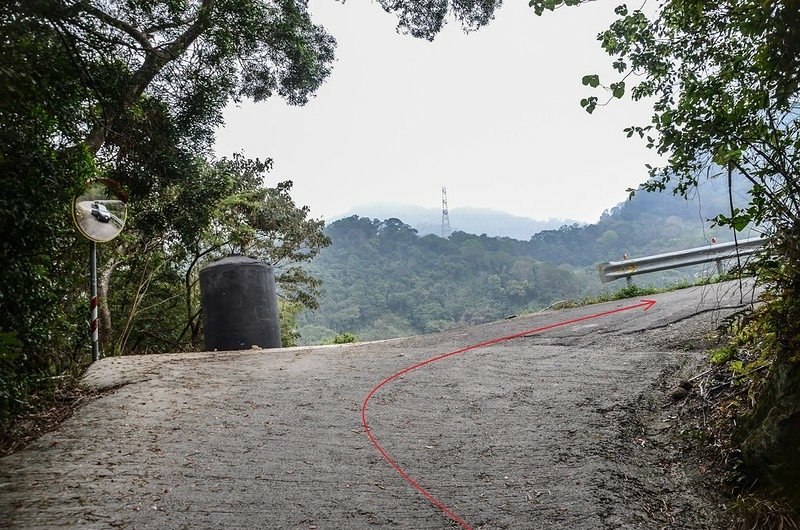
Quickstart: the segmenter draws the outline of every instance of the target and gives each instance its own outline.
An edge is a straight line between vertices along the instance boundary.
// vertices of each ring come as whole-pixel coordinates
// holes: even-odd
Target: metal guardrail
[[[716,261],[719,274],[722,274],[722,262],[737,256],[747,256],[753,254],[766,242],[766,238],[756,237],[729,243],[713,244],[708,246],[645,257],[612,262],[605,262],[598,265],[601,283],[605,283],[625,277],[630,285],[631,277],[635,275],[671,269]]]

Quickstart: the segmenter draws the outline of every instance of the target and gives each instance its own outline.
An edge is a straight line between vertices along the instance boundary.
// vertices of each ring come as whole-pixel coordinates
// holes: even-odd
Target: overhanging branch
[[[79,8],[84,12],[96,18],[102,22],[127,34],[135,40],[147,51],[153,51],[153,46],[146,34],[125,21],[118,19],[88,3],[82,3]]]

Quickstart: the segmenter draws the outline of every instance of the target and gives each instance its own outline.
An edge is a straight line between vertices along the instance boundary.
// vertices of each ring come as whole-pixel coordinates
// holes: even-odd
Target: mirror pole
[[[90,240],[89,257],[90,287],[91,304],[90,302],[91,312],[91,331],[92,353],[92,362],[98,361],[100,357],[99,346],[98,315],[97,273],[97,256],[96,243]]]

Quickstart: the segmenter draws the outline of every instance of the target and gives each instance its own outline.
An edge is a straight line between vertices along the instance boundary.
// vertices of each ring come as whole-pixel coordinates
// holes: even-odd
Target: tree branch
[[[198,17],[197,15],[184,19],[178,20],[174,22],[170,23],[166,23],[160,24],[146,28],[142,31],[146,34],[150,34],[158,31],[162,31],[168,29],[172,29],[187,25],[196,21]]]
[[[800,211],[800,205],[796,197],[797,186],[793,179],[791,174],[787,169],[783,167],[771,156],[752,142],[747,142],[745,139],[745,143],[751,148],[760,156],[769,163],[769,164],[776,173],[782,177],[788,188],[788,191],[787,195],[793,206],[796,211]],[[775,147],[770,145],[771,149],[775,149]]]
[[[781,211],[781,213],[796,223],[800,222],[796,215],[791,212],[780,200],[777,196],[762,183],[759,183],[742,165],[737,162],[734,162],[736,169],[748,180],[752,183],[761,187],[764,193],[769,199],[775,207]]]
[[[79,8],[84,12],[95,17],[102,22],[127,34],[135,40],[142,46],[144,50],[149,51],[153,50],[152,44],[145,34],[130,24],[122,20],[118,19],[88,3],[82,3]]]
[[[183,33],[171,43],[167,45],[163,48],[170,60],[174,59],[186,51],[189,47],[200,35],[205,29],[212,8],[215,0],[203,0],[192,25]]]
[[[207,27],[210,12],[214,4],[214,0],[203,0],[193,24],[172,42],[158,49],[150,47],[143,63],[135,73],[129,87],[115,112],[104,125],[96,127],[91,131],[86,140],[87,147],[92,154],[96,154],[102,147],[106,140],[108,130],[112,129],[115,121],[141,96],[152,81],[163,69],[168,63],[183,54]],[[111,25],[114,25],[109,21],[105,21]]]

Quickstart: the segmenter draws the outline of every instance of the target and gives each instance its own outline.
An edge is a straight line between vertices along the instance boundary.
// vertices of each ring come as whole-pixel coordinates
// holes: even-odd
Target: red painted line
[[[624,307],[556,323],[475,344],[447,353],[438,355],[405,368],[384,379],[369,392],[362,403],[361,412],[361,422],[366,434],[379,453],[390,466],[414,488],[451,519],[467,530],[472,530],[471,526],[435,497],[422,486],[395,462],[374,436],[367,420],[366,412],[370,399],[385,385],[401,376],[419,368],[450,357],[476,349],[527,336],[560,327],[571,325],[576,323],[642,307],[645,311],[651,308],[656,302],[652,300],[643,300],[638,304]]]

